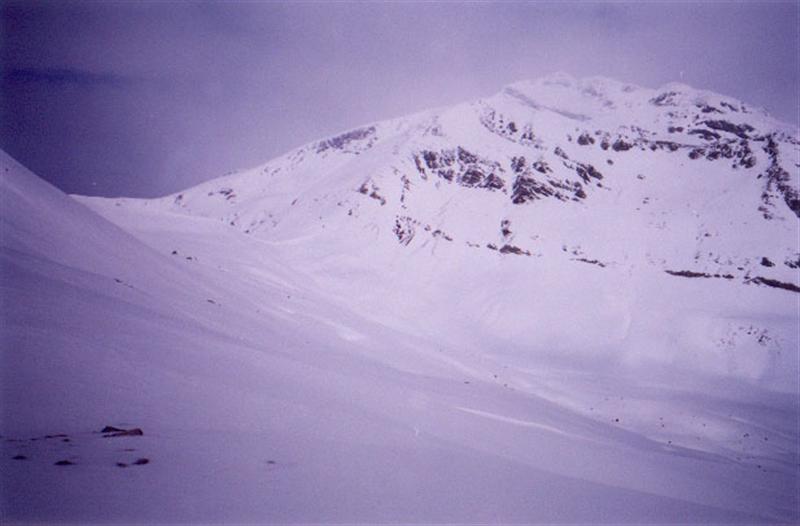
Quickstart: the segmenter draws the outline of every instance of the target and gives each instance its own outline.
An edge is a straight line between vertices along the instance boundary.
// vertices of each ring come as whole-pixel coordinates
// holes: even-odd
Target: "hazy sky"
[[[154,196],[176,191],[232,170],[256,165],[299,145],[365,123],[490,95],[507,83],[563,70],[577,77],[603,75],[653,88],[674,80],[735,96],[788,122],[798,122],[799,2],[650,2],[390,3],[233,3],[33,2],[2,2],[0,24],[0,146],[37,173],[68,192],[98,195]]]

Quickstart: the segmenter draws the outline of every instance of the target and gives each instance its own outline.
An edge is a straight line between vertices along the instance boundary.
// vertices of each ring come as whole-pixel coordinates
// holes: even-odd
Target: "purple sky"
[[[304,143],[365,123],[490,95],[507,83],[563,70],[577,77],[602,75],[650,87],[676,80],[733,96],[766,109],[784,121],[798,123],[798,2],[767,2],[561,3],[232,3],[35,2],[3,2],[0,32],[0,146],[41,176],[68,192],[96,195],[154,196],[172,192],[236,169],[256,165]]]

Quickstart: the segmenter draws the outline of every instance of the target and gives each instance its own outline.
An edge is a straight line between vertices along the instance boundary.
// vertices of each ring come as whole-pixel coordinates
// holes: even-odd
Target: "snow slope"
[[[797,225],[788,178],[771,167],[798,144],[789,130],[729,99],[676,86],[664,91],[629,88],[604,79],[577,81],[560,75],[507,88],[490,99],[377,124],[303,147],[263,166],[157,200],[80,198],[92,211],[38,179],[3,153],[2,184],[2,515],[3,521],[450,522],[790,522],[798,520],[797,293],[768,283],[796,284]],[[649,148],[656,140],[631,128],[693,121],[699,99],[716,109],[737,108],[729,122],[749,125],[774,141],[747,139],[755,164],[732,169],[739,156],[690,159],[686,151],[722,149],[723,141],[661,130],[679,148]],[[143,428],[144,436],[108,438],[97,432],[106,425]],[[694,278],[668,274],[666,270],[708,274]],[[623,139],[639,146],[616,150],[611,145]]]

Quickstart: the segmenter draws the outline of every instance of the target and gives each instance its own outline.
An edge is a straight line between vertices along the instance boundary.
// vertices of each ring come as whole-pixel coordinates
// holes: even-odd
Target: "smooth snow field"
[[[416,221],[416,238],[404,244],[394,220],[400,206],[383,177],[395,176],[379,159],[403,154],[422,114],[385,127],[397,133],[361,155],[319,154],[306,167],[288,158],[276,162],[289,175],[273,180],[264,167],[158,200],[76,198],[63,194],[2,153],[0,160],[0,310],[2,353],[0,385],[0,520],[4,523],[243,523],[797,523],[799,516],[798,293],[731,279],[689,279],[668,274],[663,269],[727,272],[683,263],[694,257],[685,240],[702,237],[717,253],[782,258],[796,249],[796,217],[748,229],[733,221],[756,224],[757,206],[733,217],[730,205],[694,202],[707,216],[678,213],[676,182],[663,182],[648,194],[666,213],[629,220],[615,213],[644,198],[635,175],[616,185],[609,168],[596,204],[541,201],[533,216],[487,192],[485,209],[476,190],[407,184],[402,211]],[[491,234],[504,244],[499,217],[507,217],[526,256],[483,248]],[[660,151],[650,164],[614,151],[615,166],[639,163],[662,181],[672,161]],[[708,196],[724,177],[722,168],[708,162]],[[447,118],[462,123],[464,112],[457,108],[437,117],[447,136]],[[796,270],[778,267],[774,279],[796,283]],[[465,148],[479,150],[478,136],[463,130]],[[737,193],[736,210],[752,203]]]

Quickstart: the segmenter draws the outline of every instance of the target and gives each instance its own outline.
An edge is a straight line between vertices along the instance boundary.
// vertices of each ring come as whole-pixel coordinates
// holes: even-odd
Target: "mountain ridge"
[[[364,126],[303,146],[256,168],[235,174],[150,202],[173,211],[216,217],[249,234],[280,238],[284,220],[310,226],[313,213],[320,224],[335,222],[335,230],[344,230],[338,208],[357,220],[373,203],[383,209],[367,213],[370,222],[391,233],[402,246],[437,240],[516,255],[571,253],[574,260],[605,266],[635,257],[658,263],[663,271],[679,276],[714,277],[758,284],[785,284],[784,289],[796,291],[800,252],[791,238],[800,208],[798,166],[792,167],[785,150],[800,152],[797,132],[729,97],[672,83],[653,91],[597,76],[579,81],[562,73],[540,79],[511,84],[492,97]],[[586,242],[541,231],[529,223],[546,222],[537,208],[554,199],[566,204],[560,211],[549,210],[548,215],[585,215],[584,222],[608,222],[614,206],[628,210],[637,231],[623,254],[580,248]],[[695,248],[680,258],[667,257],[654,246],[634,255],[641,239],[668,231],[670,221],[690,225],[696,236],[676,239],[669,245]],[[738,219],[723,211],[725,225],[704,207],[725,207],[725,201],[741,212]],[[452,202],[472,211],[471,218],[446,210]],[[742,257],[731,248],[745,240],[752,248]],[[612,224],[594,232],[595,237],[610,236],[617,227]],[[594,217],[569,203],[602,209]],[[682,179],[677,186],[664,181],[675,173]],[[759,213],[764,221],[776,221],[768,228],[755,217]],[[465,194],[484,190],[483,199]],[[477,222],[474,217],[483,214],[493,219]],[[694,186],[699,196],[687,195]],[[691,209],[678,214],[678,207]]]

